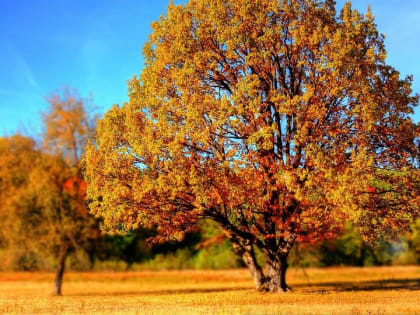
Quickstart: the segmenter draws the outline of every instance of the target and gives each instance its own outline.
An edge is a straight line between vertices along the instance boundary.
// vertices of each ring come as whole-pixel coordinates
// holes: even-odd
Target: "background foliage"
[[[183,242],[169,242],[148,247],[146,240],[154,232],[149,230],[139,229],[123,236],[104,236],[92,251],[76,251],[70,255],[68,266],[70,270],[94,270],[189,269],[226,269],[243,267],[241,260],[237,258],[228,240],[222,238],[219,229],[208,222],[203,222],[200,226],[200,230],[187,235]],[[307,244],[300,245],[292,251],[290,258],[290,265],[298,267],[333,266],[339,265],[356,266],[396,265],[420,264],[420,219],[411,224],[411,232],[392,243],[383,241],[373,248],[366,244],[354,229],[348,225],[345,232],[337,239],[324,242],[315,246]],[[32,271],[37,270],[53,270],[56,263],[53,257],[46,256],[37,250],[29,251],[6,247],[2,238],[2,246],[0,250],[0,270]]]

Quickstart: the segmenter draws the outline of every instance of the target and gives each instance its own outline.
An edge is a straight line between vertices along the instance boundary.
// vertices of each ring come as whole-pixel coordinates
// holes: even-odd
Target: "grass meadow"
[[[62,297],[55,297],[50,294],[54,275],[50,273],[0,273],[0,313],[15,314],[51,313],[56,314],[93,314],[97,313],[132,314],[305,314],[420,314],[420,267],[408,266],[407,267],[337,268],[329,268],[291,269],[288,273],[289,283],[295,291],[284,294],[262,294],[255,291],[248,270],[203,271],[159,271],[66,273],[64,283]]]

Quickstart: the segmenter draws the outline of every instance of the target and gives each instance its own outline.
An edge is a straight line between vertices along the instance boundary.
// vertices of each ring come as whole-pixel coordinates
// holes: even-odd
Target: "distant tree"
[[[88,119],[88,113],[83,100],[73,91],[66,89],[48,98],[51,107],[43,115],[45,127],[44,142],[38,149],[32,140],[19,136],[1,139],[0,163],[1,190],[0,188],[1,212],[3,217],[7,223],[8,231],[7,235],[11,245],[29,248],[37,248],[41,253],[52,254],[57,258],[57,270],[54,286],[54,294],[60,295],[67,256],[78,248],[86,248],[96,238],[100,235],[96,219],[88,213],[85,200],[86,192],[86,184],[81,176],[81,166],[80,159],[86,143],[94,128],[93,121]]]
[[[121,107],[114,106],[98,125],[97,141],[89,147],[87,157],[88,196],[93,213],[101,215],[109,231],[124,231],[140,226],[157,225],[160,238],[180,238],[203,218],[211,219],[220,225],[251,272],[259,290],[275,292],[289,290],[285,277],[289,252],[296,242],[314,242],[336,236],[346,220],[359,228],[366,240],[373,242],[379,237],[391,237],[408,227],[411,220],[419,214],[418,130],[409,117],[419,99],[411,94],[411,78],[400,79],[398,71],[385,63],[384,37],[379,34],[370,11],[364,15],[351,8],[348,2],[338,15],[333,0],[220,0],[214,1],[192,0],[183,6],[169,5],[167,14],[152,25],[154,31],[144,49],[145,67],[140,77],[129,83],[130,102]],[[266,273],[256,261],[255,246],[260,249],[266,260]]]
[[[82,177],[82,164],[81,159],[86,147],[87,142],[93,137],[96,124],[97,117],[92,114],[92,100],[80,97],[78,91],[69,87],[65,87],[54,92],[46,99],[50,106],[42,115],[45,128],[43,142],[45,150],[60,157],[65,162],[65,166],[68,170],[65,180],[59,184],[61,191],[66,195],[67,199],[65,204],[69,221],[71,225],[67,233],[63,228],[64,238],[65,241],[61,249],[59,264],[56,277],[54,290],[57,295],[61,294],[62,277],[65,266],[65,260],[69,252],[77,248],[77,244],[83,244],[83,242],[99,236],[98,226],[96,220],[88,214],[85,201],[86,189],[86,184]]]

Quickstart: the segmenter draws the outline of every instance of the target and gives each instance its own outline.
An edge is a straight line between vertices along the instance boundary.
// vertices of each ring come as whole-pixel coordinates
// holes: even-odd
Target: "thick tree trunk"
[[[286,278],[286,273],[288,266],[287,259],[287,255],[275,256],[277,257],[267,259],[267,288],[269,292],[286,292],[292,289],[287,285]]]
[[[271,242],[256,242],[263,253],[264,253],[266,262],[266,275],[263,271],[256,259],[252,240],[238,235],[230,230],[230,227],[223,220],[216,218],[218,223],[224,228],[229,239],[232,243],[235,253],[241,257],[248,268],[254,280],[257,290],[264,292],[286,292],[291,290],[286,281],[286,272],[288,267],[287,258],[294,244],[297,237],[296,233],[290,233],[287,237]]]
[[[266,248],[263,250],[265,254],[266,258],[267,272],[266,276],[267,286],[269,292],[284,292],[291,291],[291,288],[287,285],[286,278],[286,273],[288,266],[287,259],[290,252],[295,242],[296,238],[296,234],[291,234],[283,240],[283,245],[280,249],[273,247],[277,249],[270,248]]]
[[[64,246],[61,250],[59,255],[57,269],[54,284],[53,294],[55,295],[59,295],[63,294],[61,292],[63,276],[65,270],[65,266],[67,255],[68,257],[69,250],[67,246]]]

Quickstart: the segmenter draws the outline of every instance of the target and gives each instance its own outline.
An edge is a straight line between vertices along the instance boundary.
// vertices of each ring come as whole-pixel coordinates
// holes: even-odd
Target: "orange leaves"
[[[228,160],[235,156],[237,152],[237,150],[233,149],[232,149],[228,151],[225,157],[227,160]]]
[[[77,91],[68,87],[65,87],[50,95],[46,99],[50,106],[49,110],[43,113],[43,121],[45,125],[44,144],[47,150],[53,153],[62,155],[66,162],[75,166],[81,158],[81,153],[89,138],[91,138],[95,124],[95,120],[88,116],[86,111],[92,99],[83,99],[79,96]]]
[[[373,194],[377,191],[376,190],[374,187],[370,186],[368,186],[366,190],[368,193]]]
[[[64,182],[63,187],[64,191],[65,191],[70,194],[70,195],[80,199],[80,200],[84,200],[86,195],[86,190],[87,186],[85,181],[75,176],[72,176]]]

